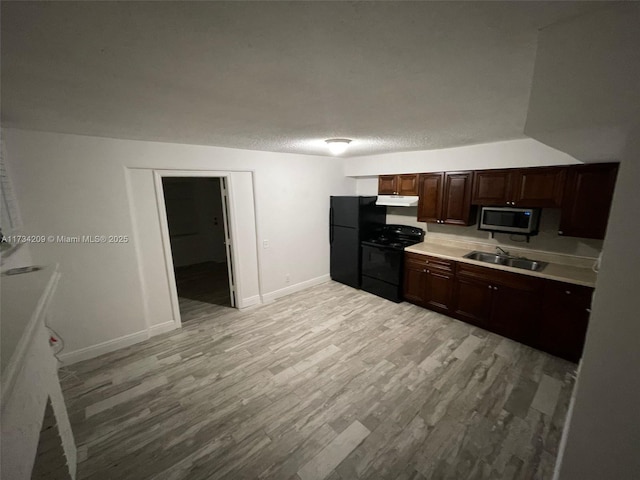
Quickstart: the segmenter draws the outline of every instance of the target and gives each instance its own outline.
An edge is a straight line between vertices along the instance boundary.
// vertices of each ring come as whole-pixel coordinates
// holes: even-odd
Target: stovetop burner
[[[408,246],[413,245],[422,241],[424,237],[424,231],[418,228],[402,225],[386,225],[373,232],[373,236],[363,241],[364,245],[365,244],[382,246],[401,250]]]

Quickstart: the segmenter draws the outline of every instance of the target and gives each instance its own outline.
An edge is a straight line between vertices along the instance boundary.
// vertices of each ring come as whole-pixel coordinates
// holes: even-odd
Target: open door
[[[229,201],[227,184],[227,180],[224,176],[220,178],[221,186],[221,197],[223,209],[223,219],[225,239],[225,245],[226,251],[229,286],[231,306],[236,307],[236,293],[234,273],[233,254],[232,250],[233,246],[231,236],[232,234],[229,222]]]

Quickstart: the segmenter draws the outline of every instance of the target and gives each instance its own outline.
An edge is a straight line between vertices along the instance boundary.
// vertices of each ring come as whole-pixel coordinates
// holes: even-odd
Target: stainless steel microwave
[[[533,235],[538,233],[540,214],[540,209],[536,209],[505,207],[482,207],[480,214],[479,229],[495,232],[500,232],[516,234]]]

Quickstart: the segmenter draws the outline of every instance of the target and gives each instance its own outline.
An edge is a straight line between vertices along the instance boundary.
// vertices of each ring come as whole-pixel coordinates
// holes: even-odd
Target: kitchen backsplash
[[[417,207],[387,207],[387,224],[401,224],[419,227],[425,230],[427,234],[459,241],[470,241],[505,246],[510,246],[591,258],[597,258],[602,249],[603,240],[597,240],[558,236],[560,218],[560,209],[542,209],[539,235],[531,237],[528,244],[523,236],[512,236],[498,232],[492,240],[490,232],[478,230],[477,224],[469,227],[433,224],[417,221]]]

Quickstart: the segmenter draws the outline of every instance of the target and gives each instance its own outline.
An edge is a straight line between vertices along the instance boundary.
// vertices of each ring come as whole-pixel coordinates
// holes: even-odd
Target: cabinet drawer
[[[541,278],[528,276],[524,274],[518,274],[495,269],[468,264],[460,262],[457,268],[457,274],[459,277],[478,280],[510,287],[518,290],[537,291],[542,289],[544,282]]]
[[[547,280],[544,287],[544,300],[551,304],[568,304],[579,309],[585,310],[590,308],[594,288],[557,281]]]
[[[414,265],[418,267],[428,267],[443,270],[449,272],[453,272],[454,270],[455,262],[450,260],[420,254],[416,254],[407,252],[405,255],[405,262],[408,264]]]

